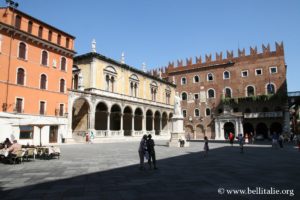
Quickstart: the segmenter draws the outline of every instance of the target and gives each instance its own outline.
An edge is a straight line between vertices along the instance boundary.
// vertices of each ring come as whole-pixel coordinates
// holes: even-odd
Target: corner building
[[[250,49],[250,55],[245,55],[245,49],[238,50],[238,56],[234,58],[233,51],[227,51],[227,57],[223,58],[221,53],[216,53],[215,60],[212,60],[212,55],[205,55],[205,60],[203,63],[201,57],[196,57],[196,62],[193,63],[192,58],[186,59],[186,66],[181,59],[177,61],[177,66],[170,62],[168,66],[164,71],[164,77],[177,85],[176,91],[181,95],[185,129],[187,136],[192,139],[202,139],[205,135],[212,139],[224,140],[228,138],[229,132],[233,132],[236,136],[238,133],[251,134],[259,138],[270,138],[273,132],[282,133],[288,132],[289,128],[289,119],[287,99],[286,68],[283,44],[276,43],[276,50],[271,52],[270,45],[266,46],[262,45],[262,52],[258,52],[256,47]]]
[[[169,139],[171,130],[171,120],[173,112],[175,89],[175,85],[166,81],[134,68],[127,65],[123,62],[119,62],[95,52],[91,52],[74,58],[73,79],[73,89],[69,95],[69,113],[73,113],[69,116],[70,126],[69,133],[72,133],[72,139],[78,142],[83,140],[86,133],[93,133],[96,141],[129,140],[140,139],[143,134],[151,134],[157,139]]]
[[[74,41],[75,37],[25,13],[11,7],[1,7],[0,12],[0,97],[0,116],[2,123],[0,123],[1,131],[0,138],[1,142],[6,136],[12,140],[17,139],[22,144],[36,145],[42,143],[42,144],[59,143],[66,137],[68,120],[67,119],[68,99],[67,90],[71,89],[72,79],[72,72],[74,49]],[[34,125],[39,122],[39,127]]]

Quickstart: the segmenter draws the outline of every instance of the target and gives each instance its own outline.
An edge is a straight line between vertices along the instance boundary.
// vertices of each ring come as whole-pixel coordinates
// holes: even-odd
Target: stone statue
[[[96,53],[96,41],[97,40],[93,39],[91,45],[93,54],[94,53]]]
[[[176,92],[174,99],[175,100],[174,103],[174,114],[175,116],[179,116],[183,115],[181,113],[181,99],[178,92]]]

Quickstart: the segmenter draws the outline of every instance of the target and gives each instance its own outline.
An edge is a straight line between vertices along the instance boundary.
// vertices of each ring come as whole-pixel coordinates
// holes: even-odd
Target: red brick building
[[[289,122],[287,99],[286,66],[284,56],[284,50],[283,43],[280,44],[276,43],[276,49],[272,52],[269,44],[266,46],[262,45],[262,52],[258,52],[257,47],[250,49],[250,54],[246,56],[245,49],[238,50],[238,54],[235,58],[233,51],[227,51],[227,55],[224,59],[221,53],[216,53],[215,60],[212,60],[212,55],[205,55],[205,61],[200,57],[196,57],[196,62],[193,62],[192,58],[186,59],[186,64],[184,65],[182,60],[177,60],[177,67],[172,61],[163,71],[163,76],[178,85],[176,89],[179,93],[182,99],[182,111],[185,118],[184,124],[187,135],[192,139],[202,139],[205,135],[212,139],[223,139],[228,137],[229,132],[249,134],[264,138],[270,137],[273,132],[285,132],[288,128],[288,120]]]

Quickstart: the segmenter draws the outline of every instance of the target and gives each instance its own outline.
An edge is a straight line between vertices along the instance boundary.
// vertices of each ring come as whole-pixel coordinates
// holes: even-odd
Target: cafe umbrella
[[[39,137],[40,142],[40,146],[42,146],[42,131],[43,127],[47,126],[58,125],[64,125],[63,123],[59,122],[57,121],[59,120],[53,120],[40,117],[41,118],[37,118],[31,119],[27,121],[23,121],[22,124],[30,126],[34,126],[39,128],[40,132]]]

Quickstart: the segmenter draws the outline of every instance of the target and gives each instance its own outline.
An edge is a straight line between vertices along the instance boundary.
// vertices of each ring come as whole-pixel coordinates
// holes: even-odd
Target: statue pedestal
[[[179,115],[174,115],[172,119],[172,128],[171,137],[167,145],[170,147],[187,147],[189,146],[189,142],[186,141],[185,132],[183,129],[183,116]]]

